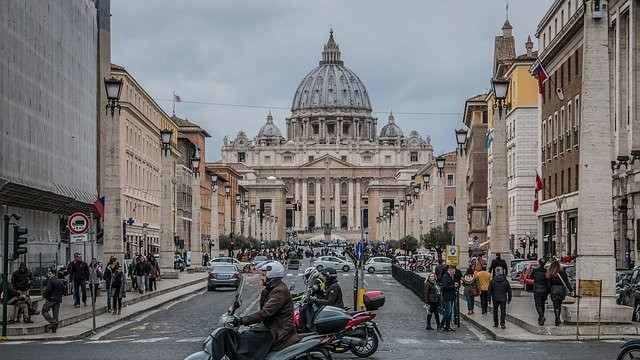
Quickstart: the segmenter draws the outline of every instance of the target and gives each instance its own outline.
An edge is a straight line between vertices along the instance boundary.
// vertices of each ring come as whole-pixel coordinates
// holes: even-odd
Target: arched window
[[[315,196],[315,184],[314,182],[310,182],[308,185],[308,195],[311,196]]]
[[[348,195],[348,191],[347,184],[346,182],[342,182],[341,185],[341,196],[346,196]]]
[[[447,209],[447,221],[454,221],[454,207],[452,206],[448,206]]]

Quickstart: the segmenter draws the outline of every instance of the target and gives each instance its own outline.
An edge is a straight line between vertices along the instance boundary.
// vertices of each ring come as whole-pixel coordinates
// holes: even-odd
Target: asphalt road
[[[456,332],[446,333],[425,330],[426,316],[421,304],[413,294],[400,285],[388,274],[365,275],[366,289],[384,291],[386,295],[386,304],[378,313],[377,321],[383,336],[378,351],[371,359],[455,359],[466,360],[473,358],[539,360],[564,359],[613,359],[621,343],[615,342],[504,342],[488,340],[482,332],[464,323]],[[144,314],[137,319],[117,326],[88,339],[74,341],[42,342],[14,342],[0,343],[0,359],[39,359],[63,360],[108,357],[114,359],[134,359],[175,360],[182,359],[191,353],[200,350],[203,339],[215,326],[219,317],[233,301],[236,292],[223,290],[214,292],[205,291],[186,300],[169,304],[161,309]],[[257,299],[261,288],[258,275],[249,275],[245,287],[243,306],[238,312],[257,310]],[[345,305],[353,307],[353,271],[338,274],[345,297]],[[301,271],[290,271],[284,280],[302,290]],[[335,359],[350,359],[356,357],[350,354],[334,355]]]

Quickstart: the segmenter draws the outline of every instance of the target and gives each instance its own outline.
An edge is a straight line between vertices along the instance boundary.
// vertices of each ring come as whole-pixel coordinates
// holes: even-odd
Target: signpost
[[[86,233],[89,227],[89,219],[85,214],[81,213],[75,213],[68,217],[67,226],[69,230],[72,234],[76,234],[78,235]]]
[[[600,340],[601,328],[601,316],[602,294],[602,280],[587,280],[579,279],[578,288],[577,304],[576,325],[576,340],[579,340],[579,325],[580,303],[580,299],[583,297],[599,297],[598,314],[598,320],[597,339]]]
[[[447,265],[453,265],[458,266],[460,261],[460,246],[458,245],[447,245],[446,248],[446,255],[445,260]]]
[[[88,239],[88,235],[86,234],[70,234],[70,242],[71,244],[78,243],[82,243],[87,242]]]

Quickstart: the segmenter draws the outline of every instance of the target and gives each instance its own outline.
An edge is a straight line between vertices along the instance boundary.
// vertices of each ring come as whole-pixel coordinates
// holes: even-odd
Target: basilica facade
[[[330,227],[335,237],[350,240],[359,239],[362,227],[368,229],[369,237],[380,237],[376,228],[379,216],[404,202],[405,194],[411,191],[412,179],[419,170],[432,160],[433,150],[428,135],[425,140],[414,130],[406,136],[391,113],[379,131],[378,120],[373,113],[368,91],[358,76],[344,64],[332,31],[325,46],[320,63],[303,78],[293,97],[291,116],[287,118],[284,135],[276,125],[270,112],[256,137],[250,138],[241,130],[232,141],[225,136],[220,164],[230,167],[240,175],[239,185],[246,194],[243,235],[265,239],[268,232],[270,239],[284,240],[287,234],[322,234],[321,228]]]

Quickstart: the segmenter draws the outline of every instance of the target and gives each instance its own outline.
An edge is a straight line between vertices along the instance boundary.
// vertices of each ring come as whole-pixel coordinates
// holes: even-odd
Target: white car
[[[425,260],[429,261],[434,259],[434,255],[432,254],[416,254],[414,257],[418,262],[424,260]]]
[[[251,264],[238,261],[237,259],[228,257],[218,257],[220,258],[215,258],[210,260],[207,264],[207,266],[210,270],[213,265],[224,264],[234,264],[239,269],[243,272],[247,272],[251,271]]]
[[[385,271],[391,271],[392,263],[392,259],[385,257],[372,257],[365,263],[364,267],[368,272],[372,274],[376,272]]]
[[[355,268],[354,264],[348,261],[339,258],[334,256],[322,256],[317,258],[314,262],[314,266],[320,271],[325,268],[333,268],[337,270],[348,271]]]

